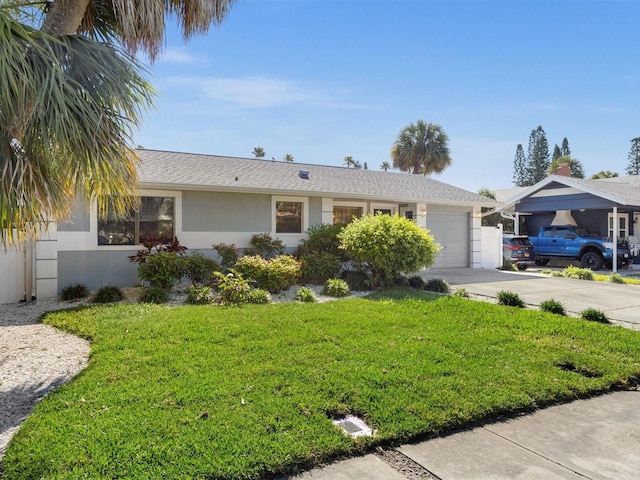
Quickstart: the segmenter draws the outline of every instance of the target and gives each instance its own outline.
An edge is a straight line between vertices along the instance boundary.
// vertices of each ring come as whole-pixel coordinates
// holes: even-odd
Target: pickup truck
[[[560,225],[542,226],[537,236],[528,236],[534,246],[535,264],[541,266],[545,265],[553,258],[572,260],[576,259],[580,261],[583,267],[596,271],[601,269],[603,265],[612,266],[613,258],[613,242],[609,239],[604,238],[591,234],[585,229],[579,226]],[[631,258],[627,242],[619,239],[617,247],[618,265],[628,264]]]

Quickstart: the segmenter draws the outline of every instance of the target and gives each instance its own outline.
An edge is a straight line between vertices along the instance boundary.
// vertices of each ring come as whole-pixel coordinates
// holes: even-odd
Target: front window
[[[160,239],[164,244],[169,242],[175,237],[174,218],[175,197],[141,197],[140,209],[136,211],[132,210],[124,219],[116,219],[112,213],[108,212],[106,216],[98,218],[98,245],[130,245],[139,244],[152,237]]]
[[[276,233],[303,233],[303,221],[302,217],[303,203],[296,201],[276,201]]]
[[[627,214],[618,214],[617,220],[618,222],[618,238],[626,238],[628,235],[628,229],[627,220],[628,218]],[[613,239],[614,229],[614,217],[612,213],[608,213],[608,236]]]
[[[333,224],[347,224],[351,222],[354,218],[358,218],[362,217],[363,207],[339,206],[333,206]]]

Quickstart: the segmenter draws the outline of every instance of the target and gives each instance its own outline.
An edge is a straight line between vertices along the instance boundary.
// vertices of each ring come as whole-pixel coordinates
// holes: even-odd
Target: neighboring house
[[[139,149],[137,153],[141,160],[139,172],[141,190],[142,208],[127,221],[99,218],[96,205],[79,204],[74,207],[70,220],[52,229],[56,248],[48,257],[56,259],[55,278],[47,284],[49,293],[55,281],[57,292],[66,285],[81,282],[93,289],[106,285],[127,286],[139,283],[136,266],[126,258],[141,248],[139,241],[142,237],[161,234],[168,238],[177,236],[181,244],[188,247],[190,252],[199,251],[214,257],[213,244],[226,243],[245,248],[253,234],[268,233],[281,240],[291,250],[296,248],[310,226],[323,223],[344,223],[356,216],[378,212],[401,215],[415,220],[421,227],[428,228],[443,248],[433,267],[481,267],[480,213],[482,207],[496,207],[495,201],[424,176],[287,162]]]
[[[629,239],[632,245],[640,238],[640,176],[630,176],[593,180],[580,179],[561,175],[551,175],[535,185],[506,191],[497,191],[496,196],[504,205],[497,210],[517,217],[521,234],[536,234],[542,225],[557,224],[571,224],[583,226],[592,233],[605,237],[619,237]]]

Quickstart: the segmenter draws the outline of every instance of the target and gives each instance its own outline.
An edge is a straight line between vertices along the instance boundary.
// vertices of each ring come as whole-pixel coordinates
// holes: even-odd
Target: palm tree
[[[255,158],[263,158],[266,154],[265,150],[261,147],[255,147],[252,152]]]
[[[283,161],[288,162],[294,162],[294,158],[292,154],[288,153],[283,157]]]
[[[380,165],[380,169],[386,172],[391,168],[391,164],[389,162],[385,161]]]
[[[151,106],[155,93],[145,78],[146,70],[131,54],[143,50],[151,60],[157,59],[164,41],[165,15],[176,15],[180,21],[186,38],[205,31],[209,25],[221,23],[235,0],[198,0],[187,2],[175,0],[55,0],[47,2],[23,2],[15,0],[3,0],[0,4],[0,43],[3,49],[0,76],[0,169],[3,173],[0,185],[0,242],[4,245],[18,241],[24,236],[37,236],[42,221],[66,219],[75,196],[83,196],[89,201],[107,196],[111,198],[110,206],[118,213],[123,213],[136,203],[132,194],[138,190],[136,169],[137,157],[132,146],[132,131],[140,123],[142,113]],[[106,210],[107,202],[98,202],[102,211]]]
[[[400,132],[391,150],[391,156],[393,163],[393,167],[405,172],[409,171],[414,174],[430,175],[432,173],[440,173],[452,163],[448,146],[448,136],[439,125],[418,120],[415,124],[410,124]]]
[[[345,156],[344,159],[344,164],[347,168],[352,167],[356,167],[357,162],[354,160],[352,156]]]
[[[603,170],[591,176],[590,179],[596,179],[613,178],[617,177],[620,175],[616,172],[615,172],[607,170]]]

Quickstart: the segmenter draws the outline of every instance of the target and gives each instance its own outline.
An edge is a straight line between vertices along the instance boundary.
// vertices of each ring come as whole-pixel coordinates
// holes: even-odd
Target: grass
[[[635,382],[640,378],[640,333],[623,328],[453,297],[427,301],[410,298],[426,293],[404,289],[378,293],[376,300],[354,298],[319,304],[277,304],[236,307],[131,305],[102,306],[48,314],[45,322],[93,339],[90,366],[73,381],[45,397],[11,442],[4,460],[4,479],[138,478],[255,479],[283,474],[327,459],[369,451],[379,444],[395,444],[487,420],[498,415],[530,410],[544,405],[590,395]],[[347,413],[361,415],[376,431],[375,437],[352,440],[333,427],[331,417]]]

